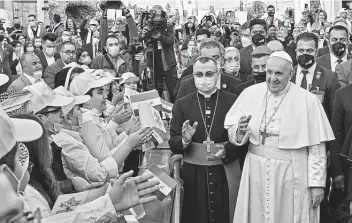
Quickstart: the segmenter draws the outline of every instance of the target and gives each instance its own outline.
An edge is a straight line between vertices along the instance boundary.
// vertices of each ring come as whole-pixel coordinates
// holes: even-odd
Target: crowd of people
[[[155,200],[154,192],[159,190],[159,180],[152,180],[153,175],[138,175],[144,145],[152,139],[154,130],[150,127],[142,127],[138,115],[132,111],[129,95],[156,89],[161,97],[173,103],[168,144],[173,154],[183,154],[181,174],[184,191],[180,223],[220,222],[249,223],[267,222],[272,223],[343,223],[352,222],[352,128],[351,98],[352,92],[351,54],[352,26],[349,10],[343,9],[337,18],[328,18],[324,10],[304,11],[302,21],[295,21],[289,13],[283,22],[275,16],[275,6],[267,6],[267,18],[255,15],[242,25],[233,11],[215,13],[214,6],[199,22],[195,16],[180,18],[178,12],[172,17],[160,6],[154,6],[148,14],[150,20],[145,20],[145,12],[133,18],[128,7],[121,4],[123,19],[108,22],[106,9],[101,17],[87,16],[78,26],[73,18],[62,18],[56,14],[52,16],[52,26],[45,26],[32,15],[28,15],[29,27],[22,27],[20,17],[13,18],[13,27],[0,27],[0,197],[7,205],[0,205],[0,222],[32,222],[35,218],[47,222],[114,222],[121,217],[122,212],[134,206]],[[111,181],[111,190],[107,194],[80,206],[68,213],[52,214],[52,209],[59,195],[86,191],[103,185],[107,181]]]

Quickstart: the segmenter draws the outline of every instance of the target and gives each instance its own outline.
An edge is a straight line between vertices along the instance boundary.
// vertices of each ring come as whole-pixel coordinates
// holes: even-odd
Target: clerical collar
[[[274,93],[270,92],[270,89],[269,92],[269,96],[273,95],[275,97],[281,96],[288,92],[289,88],[290,90],[291,81],[288,81],[288,82],[284,88],[284,89],[277,93]]]
[[[211,98],[212,95],[216,93],[218,89],[216,87],[212,92],[208,94],[203,92],[200,92],[198,89],[198,93],[204,96],[204,98],[207,98],[205,99]]]

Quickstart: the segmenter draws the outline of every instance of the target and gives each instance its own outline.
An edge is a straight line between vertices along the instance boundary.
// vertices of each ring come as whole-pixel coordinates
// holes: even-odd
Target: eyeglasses
[[[217,72],[208,71],[208,73],[207,71],[204,75],[202,72],[198,72],[194,73],[194,76],[198,78],[206,77],[210,78],[215,76],[217,73]]]
[[[29,22],[34,22],[36,20],[29,20]]]
[[[67,55],[75,55],[76,51],[60,51],[66,54]]]

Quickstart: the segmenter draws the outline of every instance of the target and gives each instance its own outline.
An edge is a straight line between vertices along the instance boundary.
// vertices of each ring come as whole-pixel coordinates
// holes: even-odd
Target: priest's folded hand
[[[198,123],[196,121],[193,125],[193,126],[190,125],[189,120],[187,120],[183,123],[182,132],[182,137],[185,142],[186,144],[187,142],[187,144],[191,142],[192,138],[194,135],[195,134]]]
[[[315,208],[319,207],[320,204],[324,198],[324,188],[318,187],[309,188],[311,189],[312,202],[313,208]]]

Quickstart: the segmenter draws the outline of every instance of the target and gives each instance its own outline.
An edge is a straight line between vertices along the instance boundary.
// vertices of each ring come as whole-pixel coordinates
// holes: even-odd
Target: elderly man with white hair
[[[277,223],[281,222],[290,223],[312,223],[319,222],[318,208],[324,196],[324,190],[326,178],[326,158],[325,143],[334,139],[330,125],[320,101],[317,96],[301,88],[290,81],[294,72],[291,58],[285,51],[279,51],[271,54],[267,60],[266,75],[266,83],[257,84],[245,89],[236,101],[228,113],[225,120],[225,128],[229,130],[229,141],[236,145],[243,145],[249,141],[249,151],[245,159],[235,214],[233,222],[238,223],[256,223],[260,222]]]

